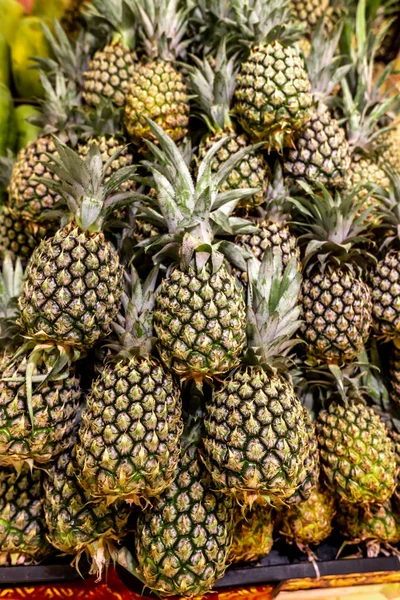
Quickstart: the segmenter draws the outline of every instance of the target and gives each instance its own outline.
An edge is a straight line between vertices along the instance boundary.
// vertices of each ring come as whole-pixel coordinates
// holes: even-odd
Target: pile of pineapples
[[[293,542],[314,561],[316,548],[335,528],[348,543],[357,543],[370,555],[393,551],[400,540],[399,470],[400,464],[400,119],[400,100],[395,67],[399,17],[392,2],[269,0],[94,0],[71,7],[67,34],[58,22],[44,30],[54,57],[36,60],[46,96],[33,120],[41,132],[16,155],[1,158],[1,181],[5,194],[0,220],[0,343],[0,558],[3,565],[37,563],[52,555],[68,554],[77,566],[85,553],[99,578],[108,564],[118,560],[160,596],[194,596],[208,592],[232,562],[256,561],[270,553],[274,538]]]

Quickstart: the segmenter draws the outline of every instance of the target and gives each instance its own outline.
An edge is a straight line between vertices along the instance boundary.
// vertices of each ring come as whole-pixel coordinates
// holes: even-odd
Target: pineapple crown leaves
[[[79,122],[77,126],[79,130],[79,139],[89,139],[93,136],[123,136],[122,119],[123,108],[118,108],[110,101],[106,99],[102,99],[98,105],[94,108],[90,108],[85,106],[79,109]]]
[[[70,81],[74,81],[80,90],[83,82],[83,74],[93,46],[93,36],[88,32],[80,31],[76,39],[72,41],[68,38],[64,30],[58,21],[54,20],[53,25],[54,33],[43,23],[42,28],[53,54],[53,58],[35,57],[35,62],[38,68],[50,76],[60,70]]]
[[[93,232],[101,231],[105,221],[115,208],[123,206],[128,203],[134,196],[132,192],[120,192],[121,184],[133,179],[135,172],[135,167],[128,166],[120,169],[105,180],[107,171],[112,163],[117,159],[122,150],[115,153],[107,162],[103,163],[101,152],[96,143],[93,142],[87,155],[84,160],[73,150],[69,148],[58,139],[54,138],[56,148],[58,155],[48,154],[49,161],[47,165],[50,171],[57,175],[60,181],[45,179],[46,184],[60,194],[65,201],[77,224],[83,231]]]
[[[142,48],[149,59],[153,59],[159,57],[165,60],[174,60],[185,55],[186,49],[190,42],[186,35],[190,14],[195,6],[181,0],[131,0],[133,4],[133,9],[140,26],[138,30],[140,38],[139,44]]]
[[[22,285],[24,274],[21,261],[18,257],[14,264],[10,254],[6,253],[3,260],[2,271],[0,274],[0,343],[3,348],[9,348],[20,344],[22,340],[21,330],[16,321],[19,315],[18,298],[22,291]]]
[[[90,4],[86,4],[83,14],[87,22],[88,29],[100,40],[104,43],[104,37],[109,37],[111,33],[113,43],[120,43],[127,48],[135,50],[137,33],[137,21],[135,11],[134,0],[92,0]]]
[[[6,156],[0,156],[0,191],[6,191],[9,185],[12,176],[12,172],[16,157],[15,156],[12,151],[8,149]]]
[[[287,216],[290,212],[292,207],[290,192],[286,181],[283,175],[282,163],[278,158],[272,168],[264,198],[263,204],[257,209],[261,217],[268,220],[281,222],[287,220]]]
[[[299,317],[301,308],[298,301],[301,283],[301,276],[297,268],[296,258],[292,259],[284,269],[282,263],[282,255],[280,250],[268,248],[265,252],[261,263],[255,259],[249,261],[249,280],[247,318],[248,323],[247,332],[248,344],[247,359],[270,368],[283,368],[288,361],[281,360],[299,340],[292,338],[301,324]]]
[[[238,72],[238,67],[235,55],[228,60],[226,53],[226,42],[224,38],[219,45],[214,64],[206,57],[202,59],[192,55],[193,65],[187,65],[190,89],[194,96],[193,104],[197,113],[206,123],[210,131],[215,132],[226,129],[233,129],[229,113],[236,85],[236,76]]]
[[[196,0],[194,11],[190,14],[189,26],[193,32],[193,36],[191,44],[192,48],[205,56],[209,53],[214,54],[221,40],[232,36],[233,32],[230,23],[234,21],[234,14],[232,10],[232,4],[230,0]]]
[[[235,19],[231,22],[231,26],[238,30],[243,37],[245,43],[271,43],[278,40],[283,43],[289,44],[297,39],[305,28],[300,24],[295,22],[291,17],[291,11],[290,0],[232,0],[232,7]]]
[[[245,223],[243,219],[231,218],[231,214],[239,201],[256,193],[255,188],[231,190],[219,193],[219,189],[237,163],[260,145],[250,146],[239,151],[223,164],[216,174],[211,172],[211,164],[214,156],[228,139],[219,140],[209,151],[199,165],[196,183],[193,181],[189,168],[178,148],[163,130],[149,119],[149,125],[160,146],[149,141],[145,141],[157,162],[149,165],[157,192],[157,204],[165,223],[164,227],[169,233],[165,236],[158,236],[148,241],[147,248],[161,246],[162,250],[154,258],[157,262],[168,253],[173,254],[175,261],[179,256],[181,267],[185,270],[195,255],[197,268],[202,269],[211,257],[214,273],[218,270],[223,260],[223,255],[217,249],[225,250],[228,243],[212,243],[217,232],[236,233],[235,227],[243,228]]]
[[[155,301],[155,292],[159,268],[155,266],[142,284],[135,268],[131,266],[130,274],[125,273],[126,285],[126,290],[123,294],[122,299],[122,309],[117,317],[117,321],[113,323],[113,329],[118,338],[118,343],[109,343],[108,347],[118,352],[118,356],[125,355],[129,356],[133,354],[144,356],[150,354],[154,341],[152,336],[153,330],[153,312]]]
[[[374,257],[359,246],[370,241],[367,230],[370,226],[368,218],[375,207],[367,205],[366,198],[360,197],[358,187],[347,193],[341,194],[337,190],[334,196],[321,184],[316,185],[316,192],[307,184],[300,182],[298,183],[307,195],[300,197],[292,198],[291,201],[302,220],[296,222],[301,232],[305,232],[299,237],[300,244],[306,244],[303,265],[309,273],[317,263],[324,269],[327,265],[340,266],[345,266],[349,269],[355,269],[362,270],[369,261],[375,261]]]
[[[384,231],[384,235],[382,235],[382,243],[380,248],[388,248],[396,247],[396,249],[400,249],[400,174],[388,167],[385,171],[390,179],[391,185],[389,191],[382,188],[376,187],[374,193],[379,202],[377,208],[377,212],[379,216],[379,222],[378,229]]]

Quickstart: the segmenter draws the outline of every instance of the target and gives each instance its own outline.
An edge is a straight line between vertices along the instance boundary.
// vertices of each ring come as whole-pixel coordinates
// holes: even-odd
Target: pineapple
[[[209,476],[199,460],[196,446],[190,446],[182,451],[175,480],[168,489],[152,501],[152,505],[146,508],[139,514],[134,534],[138,571],[146,586],[151,590],[163,596],[180,596],[191,597],[207,593],[225,572],[232,539],[232,501],[214,490]]]
[[[396,404],[400,405],[400,349],[397,348],[395,344],[392,344],[391,347],[389,365],[390,396],[391,400]]]
[[[381,168],[387,168],[387,166],[398,173],[400,173],[400,119],[390,124],[391,128],[382,135],[380,141],[378,137],[380,154],[378,163]]]
[[[102,228],[105,220],[118,202],[127,202],[132,194],[128,192],[116,192],[124,182],[132,178],[134,168],[128,167],[120,170],[104,182],[109,165],[113,161],[113,157],[103,166],[99,147],[93,144],[85,162],[72,150],[55,140],[59,158],[54,156],[48,167],[61,178],[61,182],[53,181],[52,186],[65,200],[72,214],[68,223],[58,230],[54,236],[45,240],[35,249],[28,266],[22,294],[20,298],[21,325],[29,336],[37,341],[59,343],[80,351],[86,351],[101,337],[107,335],[118,312],[123,291],[123,275],[118,256],[111,244],[104,239]]]
[[[397,544],[400,540],[400,514],[395,510],[394,503],[389,499],[382,504],[365,506],[350,505],[343,503],[339,504],[339,508],[336,520],[339,531],[344,537],[349,538],[350,543],[355,543],[366,542],[368,558],[378,556],[382,546],[390,547],[391,544]]]
[[[301,239],[308,243],[305,251],[304,268],[304,277],[300,296],[303,322],[300,329],[301,336],[307,344],[308,355],[314,359],[334,364],[342,364],[354,360],[369,337],[372,307],[370,291],[363,278],[363,270],[371,257],[360,244],[367,239],[361,235],[367,226],[366,221],[369,214],[369,210],[360,210],[365,201],[351,193],[337,194],[333,196],[321,185],[319,193],[314,193],[310,187],[303,184],[306,195],[295,202],[304,221],[302,225],[305,232]]]
[[[91,572],[101,578],[103,568],[116,558],[116,543],[125,533],[130,512],[129,508],[121,502],[108,506],[106,501],[92,503],[80,487],[75,476],[75,449],[64,451],[46,471],[43,484],[44,493],[43,500],[43,508],[48,531],[47,538],[54,547],[65,554],[75,555],[74,563],[77,567],[82,554],[85,553],[91,563]]]
[[[18,473],[13,469],[4,468],[0,470],[0,565],[26,565],[38,563],[52,553],[52,547],[47,543],[43,509],[42,488],[42,472],[36,469],[31,470],[26,466]]]
[[[289,16],[290,11],[289,0],[284,0],[278,3],[274,0],[249,0],[235,0],[233,7],[235,15],[237,34],[251,44],[247,59],[242,63],[237,79],[235,112],[240,123],[252,139],[263,142],[268,150],[277,150],[281,152],[284,147],[292,145],[295,138],[310,119],[312,101],[311,86],[302,56],[296,46],[288,44],[296,29],[290,21]]]
[[[189,90],[194,96],[193,104],[196,111],[208,127],[209,131],[201,140],[198,152],[201,161],[214,143],[224,138],[229,138],[229,142],[223,146],[215,156],[211,167],[213,172],[217,172],[220,166],[234,154],[241,149],[249,146],[249,142],[245,135],[237,131],[235,125],[230,116],[230,109],[235,88],[235,77],[237,73],[237,69],[235,57],[227,59],[224,40],[220,45],[213,66],[211,58],[206,57],[202,60],[193,56],[195,66],[188,66],[190,85]],[[221,188],[221,191],[240,188],[261,188],[258,193],[238,204],[238,208],[247,211],[261,204],[268,185],[268,169],[263,154],[259,151],[248,155],[235,167]]]
[[[132,268],[130,290],[123,297],[123,310],[114,326],[118,341],[110,343],[112,350],[112,361],[105,365],[92,385],[82,416],[77,447],[78,479],[90,498],[103,498],[111,501],[116,498],[138,503],[142,498],[147,499],[159,495],[172,484],[180,454],[180,438],[182,430],[180,391],[171,375],[151,353],[152,315],[154,304],[154,292],[158,271],[156,267],[142,286],[136,272]]]
[[[234,524],[233,537],[232,544],[229,556],[229,563],[258,561],[269,554],[273,545],[273,532],[274,524],[271,507],[256,504],[252,509],[248,509],[243,515],[243,509],[239,507],[235,509],[233,518]]]
[[[313,30],[320,20],[325,17],[331,0],[291,0],[290,5],[293,14],[299,22],[306,25],[307,30]]]
[[[126,97],[124,123],[128,133],[134,143],[139,146],[143,146],[143,139],[155,139],[146,119],[151,119],[156,123],[175,141],[181,140],[188,132],[189,107],[186,87],[181,73],[176,69],[174,64],[184,53],[187,42],[183,39],[187,26],[189,13],[192,9],[179,0],[135,0],[135,13],[141,33],[141,37],[138,50],[141,54],[141,62],[135,64]]]
[[[341,57],[335,56],[341,31],[340,27],[327,36],[321,22],[314,33],[312,48],[306,60],[307,69],[311,83],[311,90],[315,104],[310,119],[293,143],[293,147],[288,149],[284,157],[284,172],[290,182],[304,181],[313,187],[317,183],[321,183],[330,188],[344,188],[347,183],[346,179],[350,163],[350,153],[345,131],[332,116],[328,106],[332,95],[346,72],[340,65]]]
[[[103,44],[104,37],[108,38],[106,45],[96,51],[83,73],[83,101],[90,106],[96,106],[104,100],[109,100],[117,107],[124,107],[126,96],[134,74],[136,59],[135,49],[136,37],[136,26],[133,11],[133,2],[122,0],[92,0],[85,13],[89,28]]]
[[[248,312],[248,350],[244,364],[230,374],[213,391],[212,398],[206,401],[204,448],[204,460],[216,486],[225,494],[235,496],[242,504],[251,504],[255,501],[265,502],[284,501],[294,493],[305,477],[305,459],[308,454],[309,436],[309,425],[306,421],[302,406],[294,391],[293,386],[281,373],[287,365],[286,353],[293,343],[290,339],[300,324],[297,319],[300,311],[297,301],[301,278],[293,258],[282,274],[281,252],[268,250],[265,254],[261,265],[254,260],[250,265],[249,307]]]
[[[2,208],[0,215],[0,257],[3,258],[7,253],[11,253],[13,257],[19,257],[25,260],[29,259],[34,249],[46,235],[47,228],[45,224],[35,223],[31,221],[27,221],[18,217],[9,208],[6,203]]]
[[[162,160],[168,167],[153,165],[152,170],[159,197],[155,200],[159,205],[160,221],[170,233],[149,239],[144,246],[149,250],[157,251],[157,261],[163,261],[164,255],[173,257],[175,263],[170,266],[157,294],[154,312],[154,327],[158,340],[158,348],[162,360],[167,367],[183,378],[190,378],[200,381],[206,377],[217,376],[227,372],[236,366],[245,343],[245,303],[239,284],[231,273],[222,253],[226,252],[230,257],[240,255],[237,247],[228,242],[213,242],[214,235],[225,227],[232,233],[237,225],[242,228],[247,225],[244,220],[235,218],[231,221],[228,216],[238,201],[255,193],[255,188],[218,193],[218,189],[238,162],[254,149],[250,146],[234,155],[215,173],[211,173],[211,164],[216,154],[227,140],[221,140],[214,145],[199,166],[197,179],[194,183],[183,157],[173,142],[155,123],[148,122],[162,150],[150,144],[157,159]]]
[[[334,498],[326,489],[319,485],[317,488],[312,491],[308,499],[287,508],[281,509],[278,514],[278,525],[279,531],[287,541],[294,541],[300,549],[305,550],[311,544],[318,544],[325,540],[330,534],[332,530],[332,522],[335,515],[335,502]]]
[[[397,469],[394,448],[386,427],[372,407],[367,406],[359,391],[346,387],[339,398],[335,393],[330,395],[327,408],[320,411],[317,421],[317,433],[320,450],[321,465],[325,483],[329,490],[346,503],[357,504],[384,503],[392,494],[396,484]]]

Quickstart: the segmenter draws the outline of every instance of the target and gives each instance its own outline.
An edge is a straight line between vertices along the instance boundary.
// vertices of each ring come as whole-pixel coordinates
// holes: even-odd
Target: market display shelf
[[[89,566],[84,557],[80,561],[79,566],[80,574],[71,564],[71,556],[49,559],[38,565],[26,565],[8,566],[0,567],[0,587],[11,586],[19,586],[40,584],[47,583],[62,583],[80,580],[88,574],[89,570]]]

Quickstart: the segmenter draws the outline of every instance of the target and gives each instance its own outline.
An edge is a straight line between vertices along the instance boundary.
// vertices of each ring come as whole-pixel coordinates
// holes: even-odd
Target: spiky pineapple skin
[[[355,154],[353,155],[348,173],[347,185],[350,190],[354,189],[359,184],[361,187],[359,194],[363,197],[367,198],[369,191],[362,186],[368,184],[376,185],[386,190],[390,190],[391,186],[390,180],[386,173],[380,165],[377,159],[373,157]],[[377,202],[373,197],[368,200],[368,202]]]
[[[258,561],[269,554],[273,545],[273,535],[274,523],[272,515],[272,510],[270,506],[255,505],[254,507],[243,514],[243,508],[240,507],[235,509],[233,518],[234,522],[233,539],[229,557],[229,563]]]
[[[286,146],[291,145],[293,138],[304,127],[311,115],[310,108],[312,103],[311,86],[304,64],[303,59],[296,48],[291,46],[285,47],[278,42],[270,44],[261,44],[251,49],[250,56],[242,65],[237,80],[235,111],[242,126],[252,139],[265,142],[268,148],[280,150]]]
[[[377,335],[386,339],[396,339],[400,333],[400,251],[392,250],[387,253],[377,264],[371,276],[371,293],[373,304],[372,311],[373,323],[373,329]]]
[[[245,304],[242,292],[238,285],[235,277],[228,272],[226,267],[223,263],[216,273],[212,273],[209,263],[200,270],[192,263],[185,272],[175,266],[162,282],[160,290],[156,297],[155,309],[153,314],[155,331],[158,337],[160,355],[166,366],[182,377],[202,378],[225,373],[237,365],[245,343]]]
[[[42,212],[52,209],[56,202],[60,201],[60,197],[55,191],[48,188],[45,183],[36,181],[36,178],[52,179],[55,177],[49,170],[46,165],[49,159],[47,154],[56,155],[56,150],[53,137],[49,135],[41,136],[31,142],[19,152],[17,159],[14,165],[8,189],[9,197],[9,208],[16,218],[21,218],[30,221],[36,221]]]
[[[125,126],[132,141],[139,146],[143,146],[143,139],[155,139],[145,119],[146,117],[152,120],[168,134],[174,142],[181,140],[186,134],[188,130],[189,108],[187,93],[187,89],[182,76],[168,61],[157,60],[146,64],[137,65],[131,76],[129,90],[126,97],[124,120]]]
[[[123,498],[134,501],[159,495],[172,483],[180,453],[180,437],[182,432],[181,403],[179,390],[172,377],[157,360],[150,358],[139,358],[133,357],[105,367],[92,386],[82,418],[79,433],[80,440],[76,447],[79,482],[92,498]]]
[[[294,147],[289,149],[284,161],[284,172],[289,179],[295,181],[303,181],[313,186],[318,182],[333,188],[344,188],[347,183],[347,174],[350,164],[350,153],[344,130],[335,119],[331,116],[329,110],[314,112],[310,120],[294,142]]]
[[[329,5],[329,0],[291,0],[290,5],[295,18],[301,23],[306,25],[308,29],[313,29],[321,18],[324,16]]]
[[[369,335],[372,309],[371,296],[368,286],[359,278],[339,268],[327,270],[323,273],[317,272],[308,277],[304,278],[300,295],[303,322],[300,328],[301,335],[308,345],[308,350],[310,354],[327,362],[339,364],[353,360],[360,352]]]
[[[285,504],[288,505],[300,503],[308,499],[317,486],[320,474],[320,466],[318,444],[316,434],[315,424],[312,420],[311,417],[306,408],[303,408],[304,418],[308,436],[308,440],[306,453],[304,459],[302,475],[300,478],[300,484],[292,495],[285,499]]]
[[[262,501],[263,495],[282,501],[293,494],[300,483],[307,446],[307,432],[302,406],[291,385],[278,375],[271,375],[258,367],[248,367],[236,371],[224,380],[219,388],[214,391],[211,401],[205,403],[205,413],[204,460],[216,486],[227,494],[237,496],[240,501],[256,496]]]
[[[83,98],[87,105],[95,106],[105,99],[111,100],[116,106],[121,107],[124,105],[129,87],[134,73],[135,64],[135,55],[120,43],[107,45],[96,52],[89,64],[88,70],[84,72]]]
[[[327,491],[321,488],[313,490],[308,499],[281,511],[279,517],[279,530],[287,539],[292,540],[302,545],[319,544],[330,535],[332,528],[332,523],[335,513],[335,501],[333,496]]]
[[[261,152],[251,152],[239,162],[222,185],[220,191],[225,191],[233,189],[250,188],[260,188],[260,191],[255,194],[250,198],[242,199],[236,207],[247,210],[262,204],[268,184],[268,170],[266,162]],[[242,149],[248,147],[250,143],[245,135],[228,131],[224,131],[216,134],[207,134],[202,140],[199,146],[198,155],[200,160],[203,160],[206,154],[212,147],[216,143],[222,139],[229,138],[229,142],[224,145],[215,155],[211,165],[212,172],[216,173],[226,161],[237,152]]]
[[[393,507],[390,499],[381,504],[377,505],[372,504],[366,507],[346,504],[339,504],[339,508],[336,520],[340,533],[345,537],[354,541],[375,540],[392,544],[400,541],[400,519]]]
[[[58,459],[46,471],[43,484],[44,492],[43,506],[48,532],[48,538],[51,544],[63,553],[78,555],[87,548],[89,556],[92,550],[91,546],[95,542],[100,545],[112,540],[118,540],[124,533],[130,512],[129,507],[121,501],[109,506],[106,501],[92,503],[78,484],[75,474],[76,468],[73,457],[73,451],[69,450],[60,455]]]
[[[32,409],[33,413],[33,428],[30,420],[25,382],[27,367],[27,356],[20,357],[15,361],[12,356],[5,354],[0,364],[0,465],[11,465],[20,461],[33,460],[39,464],[44,464],[52,460],[70,444],[70,436],[77,421],[77,411],[80,403],[81,393],[79,381],[72,369],[67,377],[57,381],[49,380],[39,387],[33,383]],[[44,375],[50,371],[51,365],[40,362],[32,375]],[[19,377],[21,381],[7,381],[7,379]]]
[[[31,471],[29,467],[25,466],[19,475],[14,468],[0,468],[0,565],[30,564],[39,562],[51,553],[52,549],[46,540],[41,485],[42,471],[35,469]]]
[[[391,348],[389,363],[389,387],[390,397],[393,402],[400,405],[400,350],[392,343]]]
[[[29,335],[38,340],[53,340],[80,349],[88,349],[101,337],[109,333],[111,324],[118,312],[123,291],[122,270],[117,253],[109,242],[105,241],[103,233],[84,233],[71,222],[64,227],[58,230],[54,236],[43,241],[35,250],[28,265],[22,294],[19,301],[21,313],[20,321],[23,328]]]
[[[393,124],[393,129],[379,137],[378,141],[381,145],[378,151],[379,158],[378,163],[380,167],[385,168],[389,165],[394,171],[400,172],[400,120]]]
[[[183,454],[178,467],[177,476],[169,488],[139,515],[135,531],[135,544],[139,570],[149,588],[166,596],[181,595],[190,597],[205,594],[224,573],[232,540],[232,504],[230,500],[217,492],[213,491],[210,479],[191,448]]]
[[[46,235],[47,228],[42,225],[16,217],[6,204],[4,205],[0,214],[0,257],[3,258],[6,253],[10,253],[13,258],[19,257],[22,259],[29,259],[33,251]]]
[[[366,406],[359,402],[349,401],[346,407],[334,399],[327,409],[320,411],[317,421],[317,433],[320,450],[321,465],[325,483],[330,490],[348,503],[357,504],[364,504],[374,502],[381,503],[386,501],[392,494],[395,488],[396,472],[396,461],[393,446],[388,434],[386,427],[371,407]]]

